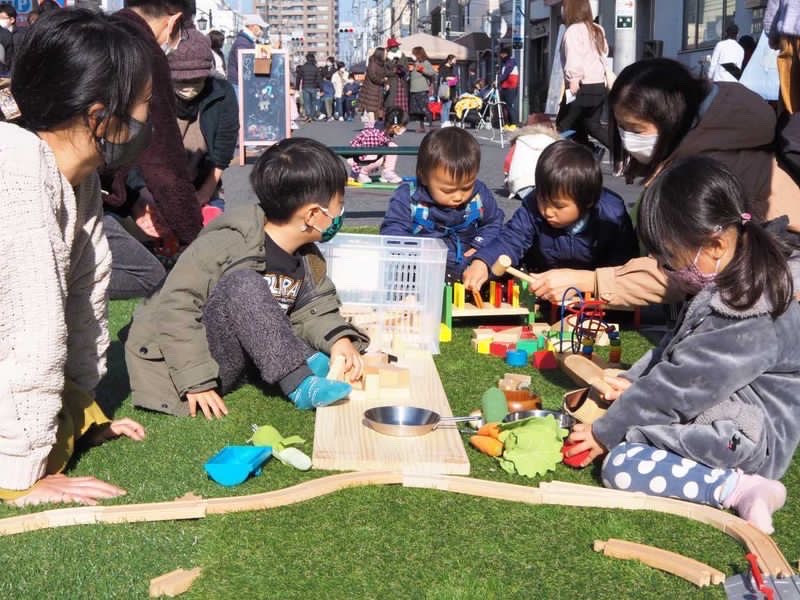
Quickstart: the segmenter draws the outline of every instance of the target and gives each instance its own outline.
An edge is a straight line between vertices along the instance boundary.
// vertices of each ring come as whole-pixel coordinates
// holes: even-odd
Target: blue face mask
[[[329,242],[340,230],[343,224],[344,207],[342,207],[342,211],[338,216],[334,217],[331,216],[327,209],[323,208],[319,209],[331,219],[331,223],[325,230],[320,230],[312,225],[312,227],[321,233],[321,242]]]

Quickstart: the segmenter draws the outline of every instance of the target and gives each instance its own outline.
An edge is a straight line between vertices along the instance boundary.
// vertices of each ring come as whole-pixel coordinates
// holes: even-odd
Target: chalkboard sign
[[[256,50],[239,50],[239,85],[240,137],[240,165],[245,163],[245,152],[248,147],[268,146],[290,136],[289,85],[289,71],[287,67],[287,56],[285,51],[273,49],[271,53],[271,67],[269,75],[256,75],[254,71]]]

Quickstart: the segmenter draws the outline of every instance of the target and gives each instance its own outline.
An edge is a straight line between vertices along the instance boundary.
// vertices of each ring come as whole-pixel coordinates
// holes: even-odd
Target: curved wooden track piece
[[[269,509],[301,502],[352,487],[401,484],[405,487],[425,488],[522,503],[636,510],[649,510],[676,515],[711,525],[739,541],[758,558],[763,574],[775,577],[791,577],[794,572],[772,538],[738,517],[711,507],[677,500],[584,485],[554,481],[541,483],[538,488],[459,476],[414,474],[385,471],[344,473],[314,479],[284,489],[250,495],[207,499],[186,498],[168,502],[54,509],[0,520],[0,536],[57,527],[88,524],[197,519],[213,514]]]
[[[637,560],[647,565],[680,577],[700,587],[722,584],[726,578],[724,573],[706,564],[683,555],[652,546],[618,539],[612,538],[606,541],[594,540],[594,550],[610,557],[629,560]]]

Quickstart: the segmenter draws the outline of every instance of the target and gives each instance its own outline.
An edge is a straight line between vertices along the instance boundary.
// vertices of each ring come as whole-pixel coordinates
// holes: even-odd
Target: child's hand
[[[591,425],[579,423],[573,426],[572,432],[568,438],[569,442],[575,443],[566,452],[567,457],[575,455],[588,450],[589,454],[580,466],[581,468],[586,466],[592,462],[598,457],[606,453],[606,449],[596,440],[592,433]]]
[[[488,280],[489,274],[489,270],[487,264],[480,260],[473,260],[469,266],[464,271],[462,275],[462,280],[465,288],[470,290],[479,291],[484,283]]]
[[[632,382],[622,377],[617,377],[605,376],[604,380],[612,389],[603,396],[605,400],[610,402],[619,398],[625,390],[629,388],[632,384]]]
[[[228,414],[228,410],[222,398],[214,388],[206,391],[196,392],[186,392],[186,399],[189,404],[189,409],[191,417],[196,417],[198,405],[207,419],[217,418],[219,419]]]
[[[345,366],[344,370],[345,376],[345,381],[355,381],[361,378],[363,371],[363,362],[360,353],[355,347],[350,339],[345,337],[338,340],[332,345],[330,355],[332,364],[337,356],[343,356],[345,360]]]
[[[96,505],[100,499],[111,498],[126,494],[126,490],[90,476],[78,477],[68,477],[62,474],[52,474],[42,478],[24,495],[10,502],[17,506],[36,505],[44,503],[76,503],[88,505]]]
[[[89,434],[89,443],[93,445],[99,445],[105,442],[119,437],[124,436],[136,441],[143,441],[145,437],[145,429],[140,423],[128,418],[115,420],[102,426],[94,428]]]

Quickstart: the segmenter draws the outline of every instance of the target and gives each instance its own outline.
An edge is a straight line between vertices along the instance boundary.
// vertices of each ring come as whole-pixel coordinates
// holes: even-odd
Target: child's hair
[[[650,162],[646,165],[641,165],[635,160],[630,161],[630,167],[625,174],[650,178],[674,151],[692,127],[698,114],[700,106],[708,91],[708,82],[694,77],[684,65],[672,59],[656,58],[636,62],[626,67],[618,76],[609,94],[609,119],[615,148],[622,148],[613,109],[618,108],[638,119],[652,123],[658,128],[658,138]]]
[[[776,316],[787,310],[793,294],[793,279],[785,257],[786,247],[759,223],[749,221],[749,215],[745,214],[744,194],[736,176],[718,161],[705,156],[694,156],[675,161],[663,171],[647,189],[638,212],[638,232],[641,242],[660,263],[666,264],[679,253],[694,253],[706,243],[710,237],[730,227],[736,227],[738,231],[735,253],[731,261],[714,279],[725,303],[738,310],[746,310],[754,306],[762,295],[766,295],[772,305],[772,315]]]
[[[314,202],[326,208],[335,194],[344,194],[347,176],[343,162],[329,148],[317,141],[307,138],[298,137],[284,140],[272,146],[259,157],[250,176],[250,182],[268,219],[274,223],[283,224],[289,221],[298,208]]]
[[[430,131],[423,139],[419,148],[416,171],[417,180],[424,185],[429,174],[437,168],[441,168],[455,180],[460,181],[477,174],[480,168],[481,154],[479,145],[475,138],[462,128],[456,127],[448,127]]]
[[[602,174],[600,165],[590,150],[584,146],[569,140],[558,140],[546,147],[539,157],[535,170],[536,196],[544,202],[548,203],[559,197],[568,197],[574,201],[582,214],[598,202],[602,193]]]
[[[408,120],[406,112],[402,108],[396,107],[391,107],[386,111],[384,119],[384,130],[387,131],[390,127],[397,126],[402,126],[406,125]]]

